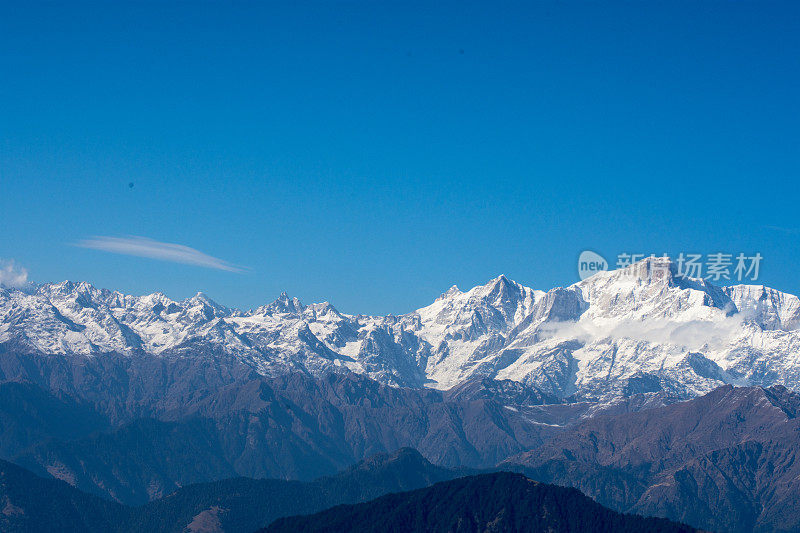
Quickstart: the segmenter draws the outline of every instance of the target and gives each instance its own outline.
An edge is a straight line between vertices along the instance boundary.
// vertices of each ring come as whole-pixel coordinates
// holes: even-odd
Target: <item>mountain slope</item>
[[[688,532],[694,529],[662,519],[625,515],[604,508],[576,490],[537,483],[517,474],[503,472],[467,477],[435,484],[431,487],[404,493],[387,495],[367,503],[339,506],[314,515],[279,519],[263,531],[272,533],[289,532],[428,532],[530,531],[581,532],[585,531],[608,532],[642,531],[665,532]]]
[[[709,530],[736,531],[786,531],[800,529],[800,514],[794,504],[800,491],[800,439],[800,421],[797,417],[800,396],[782,387],[766,389],[724,387],[693,400],[622,415],[598,415],[564,431],[543,446],[507,460],[505,468],[522,465],[521,471],[536,480],[575,487],[602,504],[615,509],[639,514],[663,516]]]
[[[329,475],[373,454],[411,446],[439,465],[489,467],[509,456],[538,445],[558,431],[557,425],[580,417],[590,406],[559,406],[556,412],[530,405],[513,405],[513,401],[537,401],[537,394],[518,385],[486,380],[452,393],[433,390],[391,387],[357,374],[331,374],[320,380],[300,373],[267,378],[225,358],[104,355],[100,357],[58,357],[5,353],[0,355],[0,399],[5,388],[17,388],[30,394],[29,404],[46,397],[45,405],[64,405],[60,417],[77,421],[89,408],[95,422],[68,432],[32,417],[22,416],[10,405],[0,404],[0,431],[23,420],[24,431],[7,432],[7,457],[41,475],[51,474],[87,492],[134,505],[166,495],[187,484],[239,476],[308,479]],[[508,389],[505,396],[494,392]]]
[[[86,494],[59,480],[39,477],[21,467],[0,460],[0,530],[7,532],[52,531],[55,527],[64,532],[134,532],[144,530],[161,533],[192,531],[249,533],[282,516],[315,512],[334,505],[364,501],[387,493],[415,489],[460,476],[459,472],[434,466],[413,449],[403,449],[391,454],[377,455],[333,476],[306,483],[273,479],[237,478],[187,486],[166,497],[139,507],[127,507]]]
[[[784,388],[735,388],[727,385],[701,397],[678,403],[663,394],[636,395],[614,405],[586,404],[524,405],[534,397],[514,382],[476,381],[445,393],[388,387],[358,375],[332,375],[323,380],[295,375],[267,380],[260,376],[203,389],[185,372],[177,390],[193,389],[194,396],[174,400],[163,394],[175,369],[162,368],[163,375],[154,375],[157,367],[143,366],[138,373],[124,374],[120,368],[92,367],[100,358],[62,369],[76,381],[66,383],[58,368],[47,367],[46,377],[62,387],[47,394],[32,384],[0,383],[0,398],[16,398],[14,402],[0,402],[0,424],[7,448],[22,450],[14,459],[42,476],[55,476],[91,493],[131,503],[154,502],[152,530],[162,518],[182,529],[188,522],[229,524],[247,515],[250,526],[277,508],[262,505],[252,509],[247,496],[261,494],[268,500],[284,487],[312,486],[307,483],[250,480],[214,481],[235,475],[306,478],[335,471],[372,453],[417,444],[439,463],[486,467],[515,454],[498,468],[517,470],[538,481],[573,486],[615,511],[662,516],[709,530],[764,531],[800,529],[800,516],[794,503],[800,493],[798,451],[800,396]],[[321,494],[331,492],[356,501],[374,496],[370,471],[380,463],[354,468],[344,481],[327,483],[328,489],[291,498],[320,504],[313,509],[297,508],[296,514],[324,508]],[[450,476],[449,472],[402,455],[397,458],[402,467],[386,477],[388,487],[411,488],[415,480],[437,481],[435,475]],[[55,406],[57,417],[81,419],[88,405],[99,409],[70,431],[49,417],[29,417],[16,411],[17,406],[27,409]],[[38,358],[21,360],[25,368],[34,367]],[[170,360],[158,357],[150,362],[161,366]],[[204,381],[210,374],[191,366]],[[103,377],[100,386],[88,377]],[[179,503],[159,508],[166,500]],[[130,388],[121,388],[114,375]],[[210,484],[186,486],[203,480]],[[176,496],[158,498],[177,490]],[[45,437],[52,430],[59,438]]]
[[[24,469],[6,461],[0,460],[0,526],[0,530],[7,532],[48,532],[56,528],[61,531],[69,532],[90,531],[114,531],[119,518],[124,515],[124,509],[121,505],[82,493],[64,482],[50,478],[41,478]]]
[[[389,493],[416,489],[459,476],[459,472],[434,466],[413,449],[403,449],[391,454],[376,455],[334,476],[322,478],[307,483],[279,480],[258,480],[243,478],[193,485],[180,489],[173,494],[137,509],[128,527],[132,530],[140,530],[178,532],[203,526],[207,528],[210,523],[216,524],[210,530],[249,533],[282,516],[314,512],[339,504],[361,502]]]

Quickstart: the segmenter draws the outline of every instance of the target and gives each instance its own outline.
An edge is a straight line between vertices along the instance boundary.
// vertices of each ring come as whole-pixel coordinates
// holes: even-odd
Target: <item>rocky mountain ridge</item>
[[[778,383],[792,387],[800,377],[800,299],[760,285],[718,287],[704,280],[678,276],[675,265],[664,258],[648,258],[622,270],[603,272],[568,287],[544,291],[527,288],[503,276],[465,292],[453,287],[428,306],[404,315],[374,316],[344,314],[328,303],[306,305],[284,293],[272,303],[247,312],[221,306],[201,293],[179,303],[159,293],[136,297],[76,282],[41,285],[24,290],[0,288],[0,342],[26,351],[44,354],[101,356],[109,351],[136,358],[137,354],[196,357],[210,352],[230,355],[266,377],[299,372],[319,377],[331,372],[354,372],[393,386],[448,388],[482,377],[515,381],[559,399],[606,400],[637,393],[663,390],[688,399],[725,384],[770,386]]]

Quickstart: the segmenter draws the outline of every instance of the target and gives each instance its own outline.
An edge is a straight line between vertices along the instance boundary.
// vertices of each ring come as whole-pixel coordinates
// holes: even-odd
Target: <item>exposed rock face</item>
[[[124,515],[124,508],[120,505],[81,492],[62,481],[50,478],[41,478],[26,470],[6,461],[0,460],[0,530],[11,533],[20,532],[42,532],[55,529],[66,532],[88,531],[86,532],[118,531],[116,526]]]

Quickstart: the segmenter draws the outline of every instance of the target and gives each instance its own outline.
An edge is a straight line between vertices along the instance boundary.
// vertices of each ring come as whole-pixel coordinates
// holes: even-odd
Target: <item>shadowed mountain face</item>
[[[205,530],[250,533],[280,517],[315,512],[338,504],[362,502],[392,492],[406,491],[428,486],[439,481],[448,480],[466,473],[434,466],[413,449],[403,449],[393,453],[374,456],[336,475],[305,483],[279,480],[257,480],[242,478],[194,485],[186,487],[167,497],[137,509],[133,523],[137,529],[145,528],[152,531],[168,531],[181,532],[186,527],[197,530],[204,526]]]
[[[127,504],[151,502],[193,484],[239,477],[307,480],[331,474],[373,454],[412,446],[434,463],[452,467],[490,468],[508,459],[501,468],[518,469],[534,480],[575,487],[613,510],[661,516],[711,530],[763,530],[800,528],[800,517],[793,502],[799,494],[797,463],[800,397],[780,386],[767,389],[723,387],[696,399],[680,403],[663,392],[635,395],[614,404],[566,403],[530,405],[553,400],[518,383],[481,379],[447,391],[395,388],[355,374],[332,374],[320,379],[298,374],[266,378],[218,353],[200,357],[127,357],[109,354],[99,357],[54,357],[5,351],[0,358],[0,448],[6,458],[40,475],[59,478],[85,492]],[[207,507],[194,513],[219,520],[226,515]]]
[[[537,405],[511,409],[494,397],[500,389],[511,399],[518,396],[528,402],[539,397],[519,385],[485,381],[452,393],[431,390],[394,388],[355,374],[332,374],[320,379],[294,373],[269,379],[221,357],[173,358],[104,356],[65,358],[5,353],[0,358],[0,401],[0,431],[4,456],[39,474],[56,476],[87,492],[130,504],[146,503],[188,484],[240,476],[295,479],[310,479],[335,472],[373,454],[411,446],[436,463],[451,466],[489,467],[514,454],[539,445],[558,430],[557,426],[535,423],[538,418],[557,425],[587,410],[587,406],[559,406],[558,412],[527,413]]]
[[[128,507],[84,493],[59,480],[39,477],[25,469],[0,460],[0,530],[8,532],[35,531],[52,531],[55,524],[63,532],[151,532],[217,531],[250,533],[282,516],[315,512],[337,504],[361,502],[387,493],[411,490],[456,477],[461,473],[432,465],[414,450],[402,449],[392,454],[375,456],[336,475],[305,483],[294,481],[238,478],[188,486],[164,498],[140,507]]]
[[[543,446],[509,459],[504,467],[512,468],[511,463],[524,466],[519,470],[534,479],[575,487],[599,502],[614,509],[640,514],[664,516],[710,530],[733,531],[791,531],[800,529],[800,510],[796,505],[800,489],[800,420],[796,417],[800,396],[782,387],[763,389],[725,386],[694,400],[620,416],[599,415],[566,430]]]
[[[127,503],[149,503],[152,514],[135,515],[155,531],[162,518],[180,529],[196,519],[197,525],[246,523],[254,527],[266,525],[266,516],[317,511],[332,502],[325,494],[336,493],[335,502],[357,502],[387,490],[402,490],[457,476],[407,452],[391,460],[399,466],[375,482],[373,473],[384,466],[375,458],[311,493],[301,492],[312,485],[291,481],[239,479],[217,481],[238,476],[304,478],[331,473],[375,452],[415,445],[441,465],[489,467],[512,456],[498,468],[522,472],[533,480],[575,487],[612,510],[659,516],[711,530],[751,531],[794,530],[800,528],[800,516],[794,503],[800,493],[798,463],[800,396],[784,388],[720,388],[704,396],[682,403],[660,393],[633,396],[618,404],[508,404],[539,399],[513,382],[482,381],[445,392],[392,388],[361,376],[336,374],[320,380],[294,374],[268,380],[248,372],[225,374],[194,359],[136,359],[136,365],[109,365],[113,357],[71,360],[16,356],[0,359],[6,378],[26,372],[26,382],[0,382],[0,431],[6,456],[42,476],[53,476],[87,492]],[[253,506],[248,493],[270,501],[311,503],[314,507]],[[293,495],[283,500],[275,495],[285,490]],[[177,372],[186,380],[172,380]]]
[[[529,530],[576,531],[694,531],[689,528],[660,519],[623,515],[602,507],[575,490],[536,483],[519,475],[507,473],[487,474],[460,478],[468,473],[433,466],[414,450],[404,449],[393,454],[375,456],[336,475],[309,482],[239,478],[188,486],[167,497],[140,507],[128,507],[83,493],[59,480],[41,478],[11,463],[0,461],[0,529],[9,532],[51,531],[55,523],[62,532],[205,532],[245,533],[253,531],[282,517],[313,513],[333,507],[315,516],[278,520],[268,531],[285,531],[514,531]],[[374,500],[361,506],[348,505],[368,500]]]
[[[0,530],[7,532],[47,532],[56,529],[66,532],[91,531],[114,531],[120,518],[125,518],[125,509],[120,505],[81,492],[63,481],[47,478],[41,478],[26,470],[8,462],[0,460]]]
[[[390,494],[366,503],[338,506],[314,515],[279,519],[263,531],[271,533],[296,532],[337,532],[346,531],[354,533],[416,532],[546,531],[571,532],[638,532],[642,531],[663,532],[689,532],[695,529],[663,519],[624,515],[605,508],[586,497],[577,490],[538,483],[518,474],[496,473],[467,477],[443,482],[424,489],[398,494]]]

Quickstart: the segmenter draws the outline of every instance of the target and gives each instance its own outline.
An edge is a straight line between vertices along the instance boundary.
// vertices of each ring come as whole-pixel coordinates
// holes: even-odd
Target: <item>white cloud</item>
[[[800,234],[800,228],[791,227],[787,227],[774,225],[765,225],[764,228],[790,235],[795,235]]]
[[[617,340],[626,339],[679,346],[694,351],[723,348],[746,327],[746,317],[744,312],[733,316],[719,318],[715,320],[699,320],[680,321],[664,319],[632,320],[621,320],[609,323],[596,323],[590,320],[552,324],[543,327],[542,332],[547,338],[577,339],[587,344],[605,339]]]
[[[24,268],[16,264],[14,260],[8,260],[0,259],[0,286],[12,287],[16,288],[21,287],[27,283],[28,271]]]
[[[97,236],[79,241],[75,246],[105,251],[113,253],[143,257],[172,262],[187,264],[231,272],[243,272],[245,268],[206,254],[188,246],[178,244],[161,242],[144,237],[135,236],[123,237]]]

